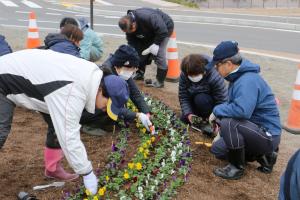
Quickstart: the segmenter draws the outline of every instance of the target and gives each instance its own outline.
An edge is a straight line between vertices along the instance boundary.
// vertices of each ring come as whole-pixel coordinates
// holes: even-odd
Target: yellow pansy
[[[151,144],[151,140],[147,140],[147,144],[150,145]]]
[[[144,148],[143,147],[139,147],[139,151],[141,154],[144,150]]]
[[[126,170],[123,176],[124,176],[124,179],[129,179],[130,177],[127,171]]]
[[[128,163],[128,168],[133,169],[134,167],[134,163]]]
[[[142,169],[142,165],[139,161],[137,164],[136,162],[136,168],[137,170],[141,170]]]
[[[146,159],[148,158],[148,154],[145,153],[143,154],[145,159]]]
[[[147,155],[149,155],[149,150],[147,149],[143,152]]]
[[[107,182],[111,179],[109,178],[111,177],[107,176],[105,177]]]
[[[155,141],[155,137],[151,137],[151,142],[154,142]]]
[[[98,193],[100,196],[104,196],[106,189],[106,187],[103,187],[99,189]]]
[[[99,200],[97,196],[95,196],[94,195],[93,200]]]
[[[147,149],[146,148],[148,147],[147,143],[143,143],[143,148]]]
[[[146,133],[146,128],[144,128],[140,131],[142,131],[142,133]]]
[[[87,196],[90,196],[91,194],[91,192],[87,189],[86,188],[85,192]]]

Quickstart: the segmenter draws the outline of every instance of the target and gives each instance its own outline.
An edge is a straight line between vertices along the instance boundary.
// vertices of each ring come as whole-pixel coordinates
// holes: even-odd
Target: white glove
[[[214,143],[220,139],[221,138],[219,133],[218,131],[217,136],[215,136],[212,142],[213,143]]]
[[[155,56],[157,56],[159,48],[159,46],[155,44],[152,44],[149,48],[145,49],[142,53],[142,55],[148,55],[150,53],[154,55]]]
[[[153,125],[152,124],[149,118],[146,114],[142,113],[138,113],[137,116],[138,118],[146,129],[149,131],[149,129],[150,131],[149,126]]]
[[[90,191],[92,195],[95,195],[97,193],[98,189],[98,180],[93,171],[87,175],[83,176],[84,185],[86,189]]]
[[[210,113],[212,114],[209,116],[209,124],[210,122],[211,126],[216,119],[216,115],[215,117],[214,113]]]

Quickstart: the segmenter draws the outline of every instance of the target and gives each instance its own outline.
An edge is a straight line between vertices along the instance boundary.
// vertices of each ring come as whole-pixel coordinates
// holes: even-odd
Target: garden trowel
[[[35,186],[34,185],[33,190],[40,190],[45,189],[51,187],[63,187],[65,184],[65,182],[53,182],[53,183],[45,185],[41,185]]]

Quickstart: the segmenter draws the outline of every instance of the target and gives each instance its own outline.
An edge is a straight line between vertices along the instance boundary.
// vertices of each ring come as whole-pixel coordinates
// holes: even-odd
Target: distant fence
[[[296,8],[300,7],[300,0],[189,0],[192,2],[197,3],[200,7],[211,8]]]

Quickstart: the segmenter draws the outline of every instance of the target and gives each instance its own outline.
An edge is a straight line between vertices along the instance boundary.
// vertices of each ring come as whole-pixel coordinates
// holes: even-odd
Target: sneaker
[[[162,88],[164,87],[164,82],[160,82],[157,80],[153,82],[153,80],[152,79],[149,79],[145,80],[145,86],[147,87]]]

